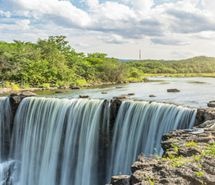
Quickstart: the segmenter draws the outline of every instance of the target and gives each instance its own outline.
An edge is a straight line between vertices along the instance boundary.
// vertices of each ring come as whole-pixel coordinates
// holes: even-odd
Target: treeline
[[[69,45],[64,36],[51,36],[47,39],[39,39],[37,43],[15,41],[12,43],[0,42],[0,80],[2,84],[15,83],[23,87],[29,86],[32,87],[47,87],[52,86],[56,87],[63,86],[70,86],[74,85],[83,86],[88,84],[92,84],[110,82],[121,82],[125,77],[126,71],[123,64],[116,59],[107,57],[106,54],[100,53],[95,53],[86,55],[83,53],[78,53]]]
[[[36,43],[16,41],[12,43],[0,42],[0,84],[3,88],[14,84],[20,87],[42,87],[46,88],[51,87],[60,87],[93,85],[107,83],[118,83],[127,82],[142,81],[146,74],[177,74],[181,73],[185,74],[194,73],[200,74],[201,73],[215,73],[215,59],[207,57],[198,57],[190,59],[178,61],[149,60],[124,62],[114,58],[109,58],[106,54],[100,53],[87,54],[76,52],[69,44],[64,36],[51,36],[47,39],[39,39]]]
[[[172,60],[167,61],[161,60],[152,60],[136,61],[128,62],[127,65],[136,69],[140,70],[141,72],[153,74],[191,74],[198,73],[196,74],[209,73],[214,73],[215,71],[215,58],[211,57],[199,56],[201,57],[196,57],[188,59],[182,60]]]

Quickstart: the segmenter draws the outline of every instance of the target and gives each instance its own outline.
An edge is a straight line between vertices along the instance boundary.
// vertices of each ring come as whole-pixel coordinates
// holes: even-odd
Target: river
[[[128,97],[133,99],[155,101],[162,102],[166,102],[188,106],[193,107],[207,107],[207,103],[212,100],[215,100],[215,78],[192,77],[186,78],[155,77],[151,77],[149,82],[137,83],[109,86],[90,89],[73,90],[58,94],[49,94],[48,96],[62,98],[75,98],[80,96],[78,95],[88,95],[92,98],[110,99],[117,96],[126,95],[129,93],[134,93],[134,95]],[[181,91],[177,93],[168,93],[167,90],[172,88],[176,88]],[[149,97],[149,95],[153,95],[156,97]]]

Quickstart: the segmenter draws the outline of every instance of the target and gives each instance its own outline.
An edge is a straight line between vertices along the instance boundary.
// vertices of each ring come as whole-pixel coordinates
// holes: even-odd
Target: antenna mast
[[[142,58],[142,52],[140,48],[139,53],[139,60],[143,59]]]

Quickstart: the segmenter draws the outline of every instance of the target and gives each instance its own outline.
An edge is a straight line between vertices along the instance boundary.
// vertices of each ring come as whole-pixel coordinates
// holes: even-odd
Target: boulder
[[[174,93],[179,92],[181,91],[175,88],[172,89],[167,89],[167,92],[173,92]]]
[[[130,185],[130,176],[128,175],[121,175],[117,176],[113,176],[111,179],[111,184],[118,185]]]
[[[215,118],[215,109],[213,108],[208,108],[204,109],[198,109],[197,112],[195,124],[195,126],[197,126],[203,123],[208,120],[214,120]]]
[[[79,98],[89,98],[91,96],[87,95],[79,95]]]
[[[207,105],[209,107],[214,107],[215,109],[215,100],[213,101],[209,101]]]

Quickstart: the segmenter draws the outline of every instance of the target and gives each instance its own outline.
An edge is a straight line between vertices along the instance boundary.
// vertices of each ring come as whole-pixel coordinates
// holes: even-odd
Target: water
[[[130,166],[140,153],[144,153],[147,155],[155,154],[159,155],[163,152],[160,146],[160,140],[162,135],[170,130],[181,128],[191,128],[194,123],[196,110],[168,104],[133,101],[128,100],[123,102],[120,107],[114,124],[109,122],[110,118],[110,102],[105,100],[91,99],[72,99],[40,98],[26,98],[21,103],[15,116],[13,132],[9,159],[1,162],[0,169],[0,183],[7,181],[6,185],[10,183],[14,185],[101,185],[107,183],[110,179],[111,175],[130,173]]]
[[[8,158],[9,150],[11,134],[11,129],[12,113],[9,101],[9,98],[0,98],[0,185],[5,185],[5,183],[9,181],[9,175],[11,167],[11,162],[6,160],[8,160]]]
[[[8,146],[9,146],[11,135],[11,123],[12,113],[11,108],[9,102],[9,98],[1,98],[0,96],[0,162],[1,162],[7,159],[8,154],[9,150]]]
[[[192,128],[195,121],[196,111],[183,107],[159,103],[138,102],[128,101],[122,103],[118,115],[114,128],[113,138],[111,152],[111,160],[110,164],[112,165],[109,169],[111,174],[130,174],[130,167],[140,153],[144,153],[145,156],[154,155],[161,155],[163,151],[160,144],[161,139],[163,134],[171,130],[181,129],[186,128]]]
[[[175,103],[178,104],[193,107],[207,107],[207,103],[211,100],[215,100],[215,94],[214,96],[215,88],[215,78],[192,77],[188,78],[177,78],[157,77],[149,78],[152,82],[141,83],[137,83],[118,85],[101,88],[88,89],[78,90],[74,90],[61,94],[55,94],[50,96],[59,97],[75,98],[81,95],[88,95],[93,98],[103,98],[110,99],[115,96],[126,95],[129,93],[136,93],[131,98],[142,100],[154,101]],[[167,93],[168,88],[176,88],[181,91],[178,93]],[[157,97],[149,97],[149,95],[154,95]],[[102,94],[102,92],[106,92],[108,94]],[[120,86],[122,88],[117,88]]]

